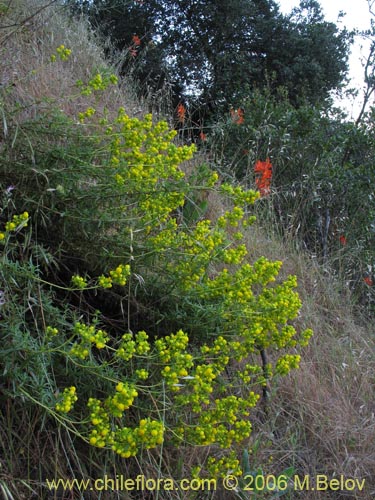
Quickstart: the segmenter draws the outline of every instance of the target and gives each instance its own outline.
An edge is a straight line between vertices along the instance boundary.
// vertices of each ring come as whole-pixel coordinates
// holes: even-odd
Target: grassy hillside
[[[179,498],[254,498],[248,490],[251,475],[287,477],[286,498],[372,498],[375,494],[374,326],[353,311],[350,294],[327,271],[283,240],[261,216],[252,224],[252,215],[257,212],[256,194],[217,180],[208,155],[193,154],[190,147],[179,145],[167,128],[146,114],[153,103],[139,103],[128,82],[116,78],[116,61],[105,61],[103,45],[82,20],[70,21],[64,7],[20,0],[0,5],[0,189],[2,202],[0,216],[0,328],[2,340],[0,383],[0,487],[4,498]],[[94,489],[80,494],[77,483],[71,491],[51,491],[46,480],[114,477],[164,479],[218,478],[231,474],[239,487],[230,491],[218,486],[216,493],[207,489],[111,492]],[[365,479],[364,491],[294,491],[293,477],[310,475],[313,484],[316,475]],[[275,498],[274,491],[261,490],[255,498]],[[293,285],[292,276],[297,275],[301,309]],[[315,331],[308,344],[305,331]]]

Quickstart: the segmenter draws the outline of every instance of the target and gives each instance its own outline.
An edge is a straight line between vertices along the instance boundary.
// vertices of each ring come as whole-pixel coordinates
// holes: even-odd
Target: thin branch
[[[42,6],[36,11],[25,19],[19,22],[16,22],[12,24],[8,25],[0,25],[0,29],[4,29],[16,26],[21,26],[25,24],[38,14],[43,10],[47,8],[52,4],[57,2],[57,0],[50,0],[52,1],[47,4]],[[10,2],[9,5],[8,10],[10,6]]]
[[[8,39],[15,33],[19,30],[19,28],[25,25],[42,11],[58,1],[59,0],[51,0],[50,2],[42,6],[38,9],[32,14],[26,18],[18,22],[8,25],[0,25],[0,29],[5,29],[15,27],[12,31],[5,36],[1,41],[0,39],[0,45],[2,44]]]
[[[365,75],[364,80],[366,84],[366,89],[364,95],[362,107],[358,116],[355,122],[356,125],[358,125],[362,119],[366,108],[371,96],[375,92],[374,79],[374,69],[375,47],[375,43],[373,42],[370,49],[370,52],[367,58],[364,70]]]
[[[260,352],[262,362],[262,366],[264,379],[264,384],[262,392],[262,400],[264,404],[266,414],[268,411],[269,392],[268,383],[268,372],[267,367],[268,363],[266,353],[264,349],[261,349]]]

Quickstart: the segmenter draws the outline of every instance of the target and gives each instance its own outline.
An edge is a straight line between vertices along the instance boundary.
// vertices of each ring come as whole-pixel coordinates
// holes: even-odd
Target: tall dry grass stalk
[[[115,61],[109,63],[103,51],[108,47],[108,42],[100,39],[92,30],[85,19],[71,19],[67,7],[54,2],[27,0],[18,2],[10,2],[5,14],[0,20],[0,55],[2,62],[0,66],[0,83],[4,91],[2,98],[5,104],[16,103],[23,109],[25,118],[35,117],[38,113],[49,110],[52,105],[75,119],[79,111],[83,111],[87,106],[87,99],[79,94],[76,84],[77,80],[88,81],[96,73],[112,65],[111,72],[115,71]],[[130,83],[125,81],[118,87],[111,86],[98,101],[98,113],[107,111],[109,119],[122,105],[131,116],[144,114],[145,110],[136,99]],[[50,59],[52,54],[56,53],[56,48],[62,45],[71,49],[73,55],[66,61],[57,60],[52,65]]]

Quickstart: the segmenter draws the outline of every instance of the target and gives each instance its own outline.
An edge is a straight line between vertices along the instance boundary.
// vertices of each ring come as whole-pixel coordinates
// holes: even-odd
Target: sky
[[[326,20],[336,22],[340,28],[345,26],[350,30],[356,28],[360,30],[369,29],[371,16],[368,6],[367,0],[318,0],[321,6]],[[361,89],[358,97],[355,102],[346,100],[341,102],[337,101],[337,104],[343,107],[348,111],[350,116],[355,119],[358,115],[362,102],[362,98],[363,79],[364,71],[361,62],[366,58],[368,51],[369,43],[361,39],[357,39],[352,47],[352,52],[349,60],[350,68],[349,78],[351,78],[350,87],[355,87]],[[295,7],[299,6],[299,0],[276,0],[280,7],[281,12],[288,13]],[[343,11],[346,15],[338,22],[337,22],[339,11]]]

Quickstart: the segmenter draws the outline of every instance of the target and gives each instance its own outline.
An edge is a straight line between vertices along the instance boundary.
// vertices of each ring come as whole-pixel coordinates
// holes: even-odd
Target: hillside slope
[[[109,226],[88,249],[81,226],[71,228],[57,213],[62,209],[57,195],[67,193],[66,213],[79,217],[81,200],[97,184],[91,180],[85,184],[75,174],[86,161],[94,170],[99,165],[89,149],[94,142],[99,151],[104,148],[96,133],[99,119],[112,123],[122,106],[130,118],[143,118],[147,113],[146,105],[136,101],[129,82],[117,84],[99,42],[83,21],[71,21],[62,6],[21,1],[0,5],[0,111],[1,195],[2,199],[1,228],[9,221],[8,216],[33,209],[41,221],[17,247],[10,247],[8,260],[1,260],[2,300],[10,302],[5,292],[13,291],[15,298],[10,312],[4,315],[3,335],[6,341],[3,360],[16,354],[26,361],[23,367],[16,359],[13,382],[5,368],[1,374],[0,486],[5,498],[59,498],[46,490],[46,478],[99,477],[99,472],[142,474],[153,477],[160,467],[159,457],[148,449],[129,468],[120,461],[112,463],[112,454],[102,455],[97,450],[89,452],[75,425],[68,430],[64,419],[56,416],[55,427],[44,411],[50,403],[47,396],[34,405],[21,392],[29,387],[22,377],[22,371],[37,379],[42,395],[47,383],[38,369],[38,363],[27,365],[30,346],[24,336],[25,325],[34,323],[39,328],[38,307],[46,318],[59,320],[59,328],[71,321],[95,315],[94,310],[103,307],[108,327],[118,334],[119,323],[130,316],[122,311],[128,307],[136,310],[137,329],[152,329],[155,317],[155,335],[159,334],[158,324],[175,327],[180,316],[185,322],[190,310],[177,294],[174,317],[152,274],[139,275],[134,300],[123,303],[117,296],[106,304],[100,292],[88,291],[87,304],[80,293],[78,276],[72,299],[68,300],[67,275],[75,272],[93,274],[104,265],[113,265],[123,237],[117,221],[111,228],[110,210],[100,222],[95,219],[90,227],[95,232],[101,224]],[[299,369],[267,381],[271,392],[264,411],[256,411],[252,417],[253,432],[245,444],[232,446],[241,455],[244,449],[252,450],[249,465],[252,472],[260,467],[264,475],[279,475],[290,467],[290,475],[339,477],[365,479],[364,491],[293,491],[293,484],[288,492],[289,498],[372,498],[375,494],[375,405],[373,394],[375,375],[374,327],[354,315],[349,295],[325,272],[305,255],[297,253],[259,220],[245,231],[243,242],[248,250],[246,261],[253,262],[263,256],[272,261],[283,261],[280,280],[296,274],[303,306],[294,324],[298,330],[313,329],[314,335],[305,349],[296,348],[302,357]],[[191,205],[198,213],[184,212],[182,216],[194,222],[205,217],[214,220],[228,211],[228,202],[219,191],[202,190],[202,199],[193,199]],[[203,463],[204,448],[198,446],[182,458],[173,448],[163,458],[163,470],[191,475],[196,458]],[[189,178],[202,175],[201,166],[208,159],[198,154],[182,164]],[[135,232],[130,233],[128,261],[140,259],[139,254],[146,245],[145,240],[132,244]],[[98,263],[95,252],[113,235],[113,253]],[[53,282],[57,289],[51,294],[46,294],[37,306],[38,296],[46,282]],[[40,372],[48,355],[59,360],[61,352],[56,349],[41,351]],[[68,247],[56,237],[61,227],[73,242]],[[215,498],[249,498],[236,493],[219,492]],[[98,204],[88,206],[102,209],[113,193],[107,191]],[[199,313],[198,306],[190,327],[206,318],[206,311]],[[73,198],[69,187],[82,189],[82,197]],[[168,493],[167,498],[194,498],[186,494]],[[90,494],[90,498],[115,498],[107,494]],[[27,155],[31,172],[21,171]],[[60,380],[71,375],[62,371],[53,375]],[[56,304],[69,304],[62,316]],[[48,213],[47,204],[56,193],[56,200]],[[116,299],[121,306],[111,317]],[[105,91],[98,97],[95,93],[102,84]],[[121,496],[117,498],[142,498],[136,494]],[[150,279],[149,288],[143,286],[144,276]],[[95,108],[91,115],[89,109],[94,99]],[[74,374],[80,365],[78,361],[72,368]],[[207,324],[217,326],[211,316]],[[19,388],[17,398],[9,396]],[[144,268],[153,263],[145,259]],[[37,267],[45,273],[37,276]],[[67,171],[61,178],[59,169]],[[88,218],[89,209],[81,215]]]

